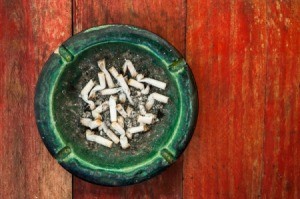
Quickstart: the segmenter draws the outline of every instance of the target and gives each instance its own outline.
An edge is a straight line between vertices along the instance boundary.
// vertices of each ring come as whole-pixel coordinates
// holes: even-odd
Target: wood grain
[[[36,128],[33,109],[34,91],[38,75],[44,63],[50,54],[60,43],[71,35],[71,6],[70,2],[64,0],[57,2],[32,0],[28,1],[12,0],[0,0],[0,89],[0,180],[0,198],[71,198],[71,175],[64,171],[54,159],[49,154],[42,142]]]
[[[73,6],[74,14],[74,31],[75,33],[85,29],[103,24],[117,23],[118,24],[129,24],[144,28],[154,32],[166,39],[177,48],[180,52],[185,53],[185,26],[186,6],[184,0],[178,0],[170,1],[158,0],[154,1],[150,0],[123,0],[112,3],[112,1],[92,1],[76,0]],[[74,178],[73,188],[74,190],[74,197],[82,199],[85,198],[134,198],[182,198],[182,158],[177,163],[161,175],[144,183],[127,187],[117,188],[110,188],[94,185],[84,182],[78,178]]]
[[[187,0],[187,60],[195,74],[200,100],[200,106],[198,124],[193,138],[185,154],[184,165],[184,181],[183,188],[184,198],[257,198],[261,196],[261,188],[263,173],[264,118],[265,96],[266,62],[266,3],[258,0],[248,1],[239,1]]]
[[[268,1],[267,8],[267,13],[268,17],[267,24],[268,28],[267,65],[266,100],[266,131],[265,135],[264,166],[264,171],[263,194],[265,198],[300,198],[300,116],[300,24],[300,1]]]
[[[34,119],[33,102],[35,85],[42,66],[50,54],[58,45],[72,34],[93,26],[112,23],[130,24],[151,30],[166,39],[187,56],[187,60],[193,71],[197,82],[200,100],[199,118],[195,134],[183,158],[161,175],[141,184],[125,187],[113,188],[93,185],[74,177],[73,185],[73,197],[82,199],[89,198],[249,198],[300,198],[300,192],[300,44],[300,1],[294,0],[281,1],[237,0],[176,0],[172,1],[130,0],[113,1],[105,0],[42,1],[34,0],[0,0],[0,168],[0,198],[72,198],[71,175],[61,168],[44,147],[38,134]]]

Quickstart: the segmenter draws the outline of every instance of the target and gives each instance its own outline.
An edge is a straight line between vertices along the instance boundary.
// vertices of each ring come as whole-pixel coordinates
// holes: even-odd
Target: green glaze
[[[192,136],[196,122],[198,109],[198,100],[197,91],[193,76],[185,61],[175,48],[153,33],[135,27],[123,25],[107,25],[105,26],[95,27],[75,35],[62,44],[56,52],[52,54],[45,64],[38,81],[35,98],[35,112],[37,125],[41,136],[46,146],[50,152],[65,169],[77,176],[93,183],[111,186],[119,186],[137,183],[150,178],[162,171],[176,160],[182,153]],[[158,77],[167,80],[168,87],[164,94],[170,97],[170,103],[165,106],[167,113],[161,121],[154,125],[150,132],[138,143],[132,143],[132,147],[128,150],[122,150],[116,145],[110,149],[100,146],[96,148],[89,148],[85,139],[79,133],[84,132],[84,128],[80,126],[79,121],[82,101],[78,98],[79,92],[78,88],[82,88],[79,82],[85,71],[79,66],[82,60],[86,59],[94,61],[93,54],[107,50],[116,53],[129,50],[143,58],[148,58],[149,62],[136,67],[138,71],[161,71]]]

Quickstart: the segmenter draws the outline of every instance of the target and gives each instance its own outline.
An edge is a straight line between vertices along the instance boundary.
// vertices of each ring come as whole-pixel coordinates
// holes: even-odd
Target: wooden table
[[[99,0],[58,0],[0,0],[0,198],[74,198],[78,199],[93,198],[210,198],[300,198],[300,33],[300,0],[283,1],[237,0],[228,1],[216,0],[124,0],[119,1]],[[197,128],[190,144],[183,157],[169,169],[162,174],[146,182],[134,186],[114,188],[92,185],[72,176],[60,167],[47,151],[40,138],[36,128],[33,109],[34,89],[41,68],[52,51],[73,34],[90,27],[109,23],[130,24],[150,30],[166,39],[178,49],[186,58],[195,76],[199,92],[200,106]]]

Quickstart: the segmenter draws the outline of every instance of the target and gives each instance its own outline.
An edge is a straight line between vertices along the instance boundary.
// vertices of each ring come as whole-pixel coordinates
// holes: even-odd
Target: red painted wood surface
[[[299,101],[300,78],[299,61],[299,11],[300,1],[275,2],[271,1],[206,1],[188,0],[187,23],[187,59],[195,74],[200,96],[200,109],[197,129],[184,158],[184,198],[299,198],[300,159],[299,154],[300,141],[299,136]]]
[[[300,71],[300,1],[295,0],[281,1],[269,1],[249,0],[245,1],[229,0],[177,0],[171,1],[155,0],[88,1],[78,0],[68,1],[0,0],[0,198],[71,198],[73,189],[73,198],[300,198],[300,192]],[[34,89],[38,74],[43,64],[51,52],[64,40],[72,34],[87,28],[108,23],[132,24],[152,31],[164,37],[184,54],[195,76],[199,93],[199,116],[195,134],[183,158],[162,174],[146,182],[128,187],[112,188],[93,185],[74,177],[72,187],[70,174],[65,171],[51,158],[40,139],[34,122],[33,103]]]
[[[103,24],[117,23],[118,24],[129,24],[145,28],[156,33],[165,38],[179,50],[180,52],[185,53],[185,28],[186,6],[184,0],[164,1],[165,0],[147,1],[136,0],[130,1],[126,0],[118,1],[114,3],[110,1],[96,1],[76,0],[73,6],[74,10],[73,17],[74,21],[73,23],[75,33],[84,29]],[[181,198],[182,196],[182,159],[161,175],[143,183],[127,187],[115,188],[110,188],[89,184],[77,178],[74,178],[73,188],[74,190],[74,197],[79,199],[96,197],[103,198]]]
[[[33,107],[34,91],[37,78],[41,68],[51,52],[63,41],[71,35],[71,6],[70,2],[62,0],[58,2],[32,0],[28,1],[10,0],[0,0],[0,199],[14,198],[18,199],[25,198],[70,198],[72,194],[71,179],[71,175],[60,167],[47,151],[40,138],[35,123]]]
[[[300,1],[291,1],[275,2],[269,1],[267,7],[267,14],[268,18],[267,25],[268,29],[267,46],[267,63],[266,92],[265,125],[264,166],[264,180],[262,186],[263,195],[267,198],[300,198]]]

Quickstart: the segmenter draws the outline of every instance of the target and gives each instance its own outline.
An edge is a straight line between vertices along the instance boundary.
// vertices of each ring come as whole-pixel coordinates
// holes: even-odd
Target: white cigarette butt
[[[119,84],[122,88],[123,92],[125,93],[127,98],[130,103],[131,104],[133,105],[134,104],[130,95],[130,90],[123,76],[124,75],[119,74],[117,77],[118,83],[119,81]]]
[[[137,120],[139,123],[146,124],[152,124],[154,120],[154,117],[149,115],[148,117],[147,115],[143,116],[139,115]]]
[[[97,119],[95,120],[90,122],[89,124],[89,128],[92,129],[98,128],[101,124],[103,122],[99,119]]]
[[[89,118],[81,118],[80,121],[81,124],[86,127],[89,127],[89,123],[93,120]]]
[[[101,90],[100,93],[102,95],[112,95],[117,93],[123,89],[120,87],[118,88],[112,88]]]
[[[147,130],[146,125],[140,125],[140,126],[128,128],[127,131],[132,134],[146,131]]]
[[[127,117],[127,114],[124,109],[122,105],[121,104],[117,104],[116,107],[117,110],[120,115],[125,118]]]
[[[129,118],[130,116],[131,118],[131,116],[133,109],[132,107],[128,106],[127,105],[126,112]]]
[[[143,90],[144,88],[144,84],[141,83],[133,79],[129,79],[128,84],[129,85],[138,89]]]
[[[164,103],[168,103],[168,99],[170,99],[168,97],[158,93],[153,93],[151,94],[154,100]]]
[[[115,122],[114,121],[111,125],[111,129],[112,128],[120,135],[125,135],[125,131],[121,126],[119,123]]]
[[[125,135],[121,135],[120,138],[120,142],[122,149],[126,149],[130,147],[130,143],[129,145],[128,140],[126,136]]]
[[[133,64],[130,60],[126,60],[123,66],[124,67],[122,68],[127,67],[132,77],[136,77],[138,73],[137,72]],[[127,66],[124,66],[125,65]]]
[[[104,102],[97,107],[92,111],[92,116],[96,119],[101,119],[101,117],[100,113],[105,112],[107,109],[108,111],[109,105],[108,101],[106,101]]]
[[[100,84],[94,87],[91,91],[89,95],[89,98],[93,98],[95,97],[95,93],[98,91],[100,91],[106,88],[105,74],[103,72],[99,72],[98,75],[99,82]]]
[[[144,105],[140,104],[139,105],[140,114],[142,115],[145,115],[146,114],[146,110]]]
[[[165,89],[166,87],[166,83],[150,78],[144,78],[139,81],[142,82],[143,82],[151,85],[161,89]]]
[[[115,84],[114,84],[109,72],[108,72],[106,68],[105,59],[101,60],[100,60],[97,62],[99,67],[101,70],[105,75],[106,81],[109,88],[111,88],[115,87]]]
[[[117,114],[116,105],[116,101],[114,97],[112,96],[110,96],[109,100],[110,116],[111,122],[113,122],[117,121]]]
[[[91,90],[94,86],[95,84],[93,80],[90,80],[85,86],[82,90],[80,94],[81,94],[80,96],[85,102],[89,104],[91,110],[92,110],[96,107],[95,106],[94,102],[88,99],[88,95]]]
[[[119,123],[122,128],[124,128],[124,118],[122,116],[118,116],[117,119],[118,124]]]
[[[136,76],[136,80],[139,81],[143,79],[144,77],[144,75],[143,74],[139,74]]]
[[[146,105],[146,109],[149,110],[151,109],[153,105],[155,100],[159,102],[166,103],[168,103],[168,99],[170,99],[168,97],[158,93],[154,93],[150,94],[147,100]]]
[[[94,129],[99,127],[102,123],[103,122],[99,119],[94,120],[94,121],[89,118],[81,118],[80,123],[84,126],[91,128],[89,129]]]
[[[109,71],[115,79],[117,78],[118,74],[119,74],[115,68],[116,67],[111,67],[109,70]]]
[[[86,138],[88,141],[92,141],[107,147],[110,148],[112,147],[112,144],[113,142],[109,140],[102,137],[103,136],[96,135],[91,131],[90,130],[86,130]]]
[[[119,96],[119,100],[121,103],[125,103],[126,101],[126,97],[125,93],[120,93]]]
[[[150,86],[148,84],[145,89],[141,90],[141,93],[145,95],[148,95],[150,90]]]

